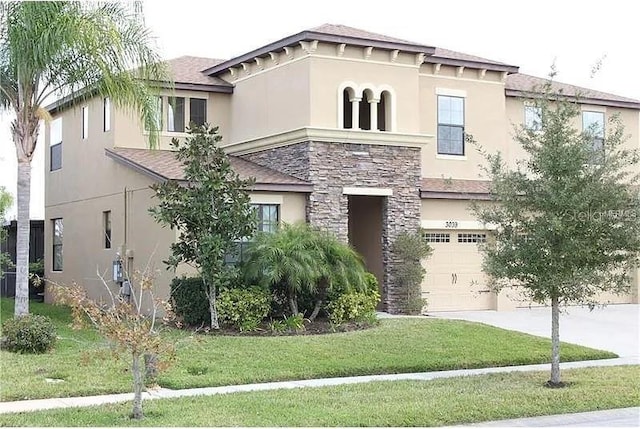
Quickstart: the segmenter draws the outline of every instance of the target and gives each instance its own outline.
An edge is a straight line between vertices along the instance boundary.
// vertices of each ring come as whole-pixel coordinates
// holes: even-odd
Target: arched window
[[[389,131],[391,124],[391,94],[386,90],[381,93],[377,111],[377,126],[378,130],[383,131]]]
[[[350,88],[345,88],[342,95],[343,101],[343,128],[348,129],[353,128],[353,117],[352,104],[351,100],[353,97],[354,90]]]
[[[372,91],[368,89],[363,92],[362,100],[359,103],[359,128],[362,130],[371,130],[371,109],[369,100],[373,99],[372,98]]]

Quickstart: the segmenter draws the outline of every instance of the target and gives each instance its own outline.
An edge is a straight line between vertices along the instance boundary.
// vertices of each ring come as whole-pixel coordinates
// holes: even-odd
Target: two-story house
[[[257,178],[250,199],[257,206],[261,230],[271,230],[280,222],[306,221],[330,230],[362,254],[370,271],[380,280],[384,309],[395,312],[399,296],[392,277],[392,243],[401,231],[422,227],[434,253],[424,264],[428,273],[422,289],[430,311],[511,308],[527,304],[506,293],[498,295],[488,290],[476,243],[486,240],[488,232],[469,210],[470,202],[488,200],[488,182],[481,175],[482,156],[465,142],[464,134],[471,134],[487,151],[501,151],[511,163],[523,155],[512,137],[513,125],[535,126],[536,111],[522,96],[545,80],[521,74],[515,66],[427,45],[413,43],[344,26],[328,24],[287,37],[230,60],[184,57],[168,61],[176,85],[158,98],[162,111],[160,148],[148,150],[145,130],[131,113],[115,109],[108,100],[95,98],[85,102],[61,101],[50,107],[53,120],[47,129],[46,186],[46,276],[57,283],[81,283],[95,296],[102,294],[98,273],[109,273],[117,252],[127,263],[130,272],[151,265],[159,270],[157,284],[166,292],[173,273],[166,272],[161,261],[167,257],[175,232],[157,225],[147,212],[154,203],[149,185],[159,180],[182,180],[182,168],[168,148],[171,137],[185,137],[185,127],[189,122],[217,124],[223,137],[222,143],[239,175]],[[609,115],[620,114],[630,135],[629,148],[640,146],[640,101],[561,84],[567,94],[581,93],[582,116],[576,128],[605,123]],[[638,302],[637,281],[631,294],[619,297],[601,297],[616,302]]]

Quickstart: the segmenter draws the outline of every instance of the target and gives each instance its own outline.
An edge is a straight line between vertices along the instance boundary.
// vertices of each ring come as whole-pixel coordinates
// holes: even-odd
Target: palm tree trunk
[[[140,364],[141,356],[136,353],[132,353],[132,372],[134,388],[134,394],[132,416],[133,419],[141,419],[145,416],[143,414],[142,403],[142,393],[144,386],[143,376],[142,369]]]
[[[320,299],[316,301],[314,309],[309,318],[309,322],[313,322],[319,313],[320,309],[321,311],[322,302],[324,302]]]
[[[291,290],[289,290],[289,303],[291,311],[294,316],[298,314],[298,309],[297,302],[295,294],[295,292]]]
[[[554,387],[561,386],[560,375],[560,350],[559,327],[559,301],[557,296],[554,296],[551,301],[552,323],[552,331],[551,335],[552,343],[551,377],[549,384]]]
[[[29,266],[30,210],[31,159],[18,160],[17,197],[17,223],[16,266],[16,281],[14,315],[17,317],[29,314]]]

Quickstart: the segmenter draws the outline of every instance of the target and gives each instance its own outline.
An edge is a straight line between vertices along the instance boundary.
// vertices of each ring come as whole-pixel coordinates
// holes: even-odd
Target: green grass
[[[35,412],[0,416],[0,426],[154,426],[158,427],[179,426],[338,426],[345,427],[368,426],[431,426],[460,424],[513,418],[640,406],[640,366],[626,366],[567,370],[563,372],[563,379],[570,385],[562,389],[550,389],[542,386],[548,378],[548,372],[510,373],[425,381],[378,382],[330,387],[229,394],[225,395],[149,401],[144,402],[145,420],[135,421],[128,418],[131,403],[97,407]]]
[[[158,379],[161,386],[173,389],[340,376],[412,372],[543,363],[550,362],[550,340],[475,323],[424,318],[420,319],[384,319],[380,326],[367,330],[316,336],[252,337],[197,335],[175,330],[166,334],[177,346],[177,361]],[[0,351],[1,372],[0,391],[2,401],[69,396],[79,396],[132,391],[127,359],[116,360],[109,354],[105,344],[92,330],[72,331],[68,326],[71,317],[66,309],[33,303],[31,312],[51,315],[59,328],[59,338],[55,350],[45,355],[23,355]],[[562,361],[613,358],[616,354],[563,343],[561,349]],[[4,299],[1,303],[2,315],[12,314],[12,301]],[[66,381],[59,383],[48,383],[44,378],[58,378]],[[105,358],[96,358],[99,352]]]

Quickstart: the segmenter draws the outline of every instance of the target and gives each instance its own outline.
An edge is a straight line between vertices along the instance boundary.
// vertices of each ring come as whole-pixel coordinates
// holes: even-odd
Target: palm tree
[[[314,300],[314,308],[309,318],[310,322],[316,318],[328,294],[336,287],[347,289],[363,290],[366,286],[365,276],[366,272],[360,256],[349,246],[339,241],[333,234],[302,223],[292,225],[284,224],[276,233],[262,233],[257,235],[252,243],[248,246],[245,272],[250,279],[257,279],[271,287],[283,287],[286,291],[291,311],[294,315],[299,313],[297,299],[300,292],[309,292]]]
[[[305,290],[312,290],[321,274],[319,269],[320,253],[311,230],[307,225],[301,223],[291,225],[285,224],[277,231],[273,233],[259,233],[249,245],[246,254],[245,275],[249,278],[258,280],[267,286],[274,287],[282,287],[286,292],[291,312],[294,316],[299,313],[297,298],[299,293]]]
[[[361,291],[366,288],[366,272],[362,258],[352,247],[339,241],[334,235],[326,231],[317,230],[316,233],[316,245],[319,250],[319,256],[321,263],[317,266],[321,272],[314,291],[315,301],[314,308],[309,318],[310,321],[314,321],[322,307],[322,305],[326,299],[328,294],[338,287],[343,291],[352,290]]]
[[[0,109],[16,113],[10,128],[18,160],[17,202],[18,216],[15,315],[21,316],[29,313],[28,288],[29,222],[31,162],[35,152],[40,120],[49,120],[50,116],[43,106],[52,97],[69,97],[73,98],[108,97],[116,107],[134,109],[146,124],[153,124],[157,108],[148,82],[163,80],[165,68],[153,47],[151,35],[143,23],[140,3],[22,2],[1,2],[0,7]],[[150,142],[153,146],[157,140],[157,133],[151,132]],[[153,125],[146,128],[154,131]]]

